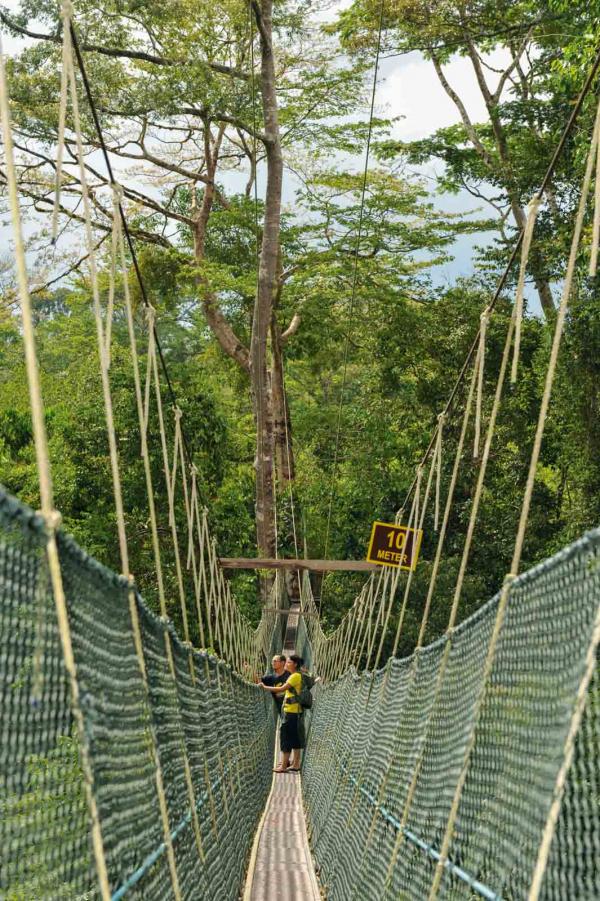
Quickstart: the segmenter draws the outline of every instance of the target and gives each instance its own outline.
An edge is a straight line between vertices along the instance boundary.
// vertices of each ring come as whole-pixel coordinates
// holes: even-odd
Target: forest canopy
[[[75,19],[105,139],[121,186],[141,274],[156,314],[157,328],[220,555],[363,558],[372,520],[392,521],[406,494],[526,216],[596,54],[600,5],[596,2],[358,0],[342,10],[322,2],[151,2],[82,0],[75,5]],[[1,30],[12,39],[9,72],[22,205],[27,216],[38,344],[56,496],[65,527],[89,553],[120,569],[89,277],[81,236],[81,198],[72,121],[68,115],[58,243],[51,241],[62,39],[55,2],[24,0],[0,7]],[[595,82],[564,148],[538,218],[529,264],[519,378],[506,392],[500,413],[460,614],[464,618],[497,591],[509,566],[581,181],[598,99]],[[588,253],[581,252],[537,480],[522,568],[541,560],[600,521],[600,302],[597,278],[588,276]],[[8,249],[0,261],[0,483],[34,508],[40,504],[12,262]],[[150,535],[123,308],[123,283],[116,281],[111,377],[133,571],[148,602],[156,604]],[[392,113],[371,102],[381,78],[381,58],[418,54],[456,109],[456,122],[413,140],[400,140]],[[446,625],[478,469],[469,432],[427,637],[434,638]],[[83,133],[104,304],[111,289],[111,191],[90,109],[82,103]],[[518,271],[514,265],[488,325],[482,418],[490,412]],[[429,515],[401,652],[414,646],[435,549],[433,518]],[[361,585],[361,576],[339,575],[317,585],[326,626],[336,626]],[[457,57],[469,62],[486,115],[477,120],[447,70]],[[464,234],[476,247],[471,274],[441,282],[439,266],[453,258]],[[445,426],[441,487],[448,486],[464,397]],[[255,575],[234,579],[242,608],[256,621],[261,604]],[[141,332],[146,328],[139,284],[130,262],[128,277]],[[470,215],[445,211],[453,194],[469,201]],[[157,489],[158,507],[167,544],[167,497]],[[154,435],[151,466],[160,473],[160,447]],[[592,210],[585,222],[583,250],[590,250]]]

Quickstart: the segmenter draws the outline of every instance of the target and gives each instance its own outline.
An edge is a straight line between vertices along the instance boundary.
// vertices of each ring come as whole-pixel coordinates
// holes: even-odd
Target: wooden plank
[[[268,569],[283,570],[287,569],[298,570],[306,570],[312,572],[341,571],[353,571],[364,572],[379,571],[379,566],[365,561],[341,560],[316,560],[294,559],[250,558],[220,558],[219,562],[222,568],[229,569]]]
[[[291,615],[305,617],[319,617],[320,615],[318,611],[308,612],[310,611],[302,611],[299,607],[298,609],[292,608],[274,608],[268,607],[263,609],[265,613],[273,613],[285,615]]]

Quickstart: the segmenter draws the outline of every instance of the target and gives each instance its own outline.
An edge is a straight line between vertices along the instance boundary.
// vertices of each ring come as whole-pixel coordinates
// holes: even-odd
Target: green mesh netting
[[[146,693],[134,649],[126,582],[84,554],[72,540],[60,535],[59,548],[90,757],[113,898],[170,899],[173,893],[159,808],[152,751],[153,739],[162,767],[170,825],[182,898],[237,899],[243,878],[246,856],[271,783],[274,730],[273,705],[261,690],[243,681],[224,663],[183,646],[169,625],[154,616],[137,596],[149,689]],[[73,722],[45,556],[45,537],[41,519],[0,491],[0,897],[9,901],[81,900],[99,898],[90,838],[79,745]],[[184,768],[184,747],[190,766],[204,856],[200,858],[194,834]],[[168,665],[166,642],[172,647],[175,681]],[[280,623],[272,642],[280,647]]]
[[[498,596],[457,629],[452,638],[446,673],[436,697],[437,676],[446,643],[441,640],[408,659],[393,660],[373,677],[350,672],[336,682],[318,689],[304,768],[304,789],[314,856],[330,900],[427,899],[466,745],[498,603]],[[526,899],[584,664],[600,599],[600,531],[595,532],[520,578],[514,584],[482,710],[439,897]],[[543,898],[564,901],[600,899],[600,685],[597,673],[591,685],[543,887]],[[421,761],[413,801],[400,846],[397,841],[403,809],[417,760]]]

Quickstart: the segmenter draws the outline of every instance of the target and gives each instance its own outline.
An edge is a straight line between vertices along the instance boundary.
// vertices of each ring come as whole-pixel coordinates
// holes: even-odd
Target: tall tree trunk
[[[271,335],[272,357],[271,382],[271,396],[273,415],[273,437],[278,494],[281,500],[279,529],[286,546],[295,557],[301,556],[296,527],[299,510],[293,507],[293,498],[291,486],[295,478],[295,460],[290,416],[284,377],[281,331],[278,324],[275,309],[272,316]],[[286,570],[286,589],[291,602],[300,600],[300,573]]]
[[[273,422],[267,363],[267,345],[276,290],[280,235],[280,222],[283,167],[278,118],[276,87],[275,62],[272,41],[272,0],[251,0],[259,34],[261,51],[261,91],[263,110],[267,175],[264,221],[250,351],[250,370],[257,438],[256,457],[256,521],[258,552],[260,556],[274,556],[276,552]]]
[[[272,0],[251,0],[252,10],[256,20],[261,50],[261,90],[267,175],[264,222],[259,260],[258,284],[254,307],[251,339],[249,352],[240,342],[221,310],[217,298],[200,276],[203,307],[207,322],[224,351],[249,374],[256,431],[256,451],[255,460],[256,482],[255,507],[258,556],[271,557],[276,556],[277,538],[275,495],[275,446],[281,459],[283,478],[288,479],[293,477],[287,463],[287,452],[282,456],[282,420],[286,406],[282,393],[283,387],[279,331],[276,338],[274,373],[269,371],[267,359],[268,338],[271,329],[278,282],[278,263],[280,248],[280,224],[283,166],[278,120],[275,63],[272,42]],[[213,141],[208,120],[205,124],[205,154],[207,179],[201,206],[197,213],[194,233],[195,255],[198,262],[204,259],[207,226],[215,196],[215,177],[222,133]],[[270,580],[262,580],[262,592],[265,597]],[[277,442],[274,437],[274,421],[277,429]],[[285,440],[285,422],[283,422],[283,436]]]

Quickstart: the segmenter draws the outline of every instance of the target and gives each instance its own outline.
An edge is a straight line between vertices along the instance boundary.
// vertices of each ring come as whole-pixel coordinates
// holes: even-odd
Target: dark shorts
[[[280,747],[282,752],[289,752],[296,749],[301,749],[305,747],[304,724],[302,714],[288,713],[284,713],[282,723],[280,729]]]

